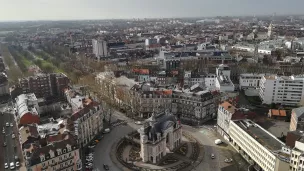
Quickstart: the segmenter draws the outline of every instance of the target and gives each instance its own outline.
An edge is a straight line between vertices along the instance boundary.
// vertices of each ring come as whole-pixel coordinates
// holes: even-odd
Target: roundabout
[[[115,149],[115,156],[110,156],[115,158],[114,160],[118,161],[120,165],[124,167],[123,171],[127,169],[134,171],[140,170],[145,171],[186,171],[191,170],[197,166],[201,162],[203,158],[203,149],[201,144],[189,133],[184,131],[182,134],[182,141],[180,145],[172,151],[168,151],[166,156],[156,163],[146,162],[142,162],[142,159],[140,155],[140,145],[138,137],[139,137],[137,132],[133,132],[118,141],[113,148]]]

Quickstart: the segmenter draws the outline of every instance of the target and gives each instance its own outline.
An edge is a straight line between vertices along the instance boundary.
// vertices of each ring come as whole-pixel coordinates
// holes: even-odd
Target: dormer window
[[[51,149],[49,153],[51,158],[55,157],[54,150],[53,152]]]
[[[58,149],[56,150],[58,155],[61,155],[62,153],[61,149]]]
[[[40,156],[41,162],[45,161],[45,155],[44,154],[40,154]]]

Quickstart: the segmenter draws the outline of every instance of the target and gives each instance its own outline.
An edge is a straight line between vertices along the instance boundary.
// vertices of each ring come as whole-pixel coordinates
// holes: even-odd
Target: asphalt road
[[[212,125],[206,125],[200,128],[195,128],[185,125],[183,125],[183,130],[186,130],[192,134],[204,147],[204,157],[202,162],[199,166],[192,170],[197,170],[197,171],[201,170],[208,171],[232,171],[230,170],[236,171],[240,171],[247,170],[248,165],[247,164],[241,157],[232,147],[225,143],[221,145],[216,145],[215,142],[216,139],[223,139],[218,136],[216,132],[216,128]],[[227,158],[232,158],[234,162],[230,163],[226,163],[223,161]],[[215,154],[215,159],[211,159],[211,154]]]
[[[125,136],[126,135],[134,130],[130,125],[124,126],[125,125],[122,125],[112,128],[111,132],[107,134],[104,134],[104,136],[100,142],[98,143],[94,149],[94,159],[93,163],[94,169],[104,170],[103,165],[103,164],[107,164],[109,166],[110,170],[117,171],[122,170],[115,165],[113,163],[110,156],[111,148],[114,143]],[[121,117],[117,117],[113,115],[112,118],[113,122],[114,121],[117,119],[119,119],[123,120],[125,119]],[[140,126],[135,125],[138,127]]]
[[[1,146],[2,150],[4,153],[4,155],[1,155],[1,168],[0,170],[5,170],[4,167],[4,163],[7,163],[8,165],[12,162],[16,163],[15,162],[14,155],[18,156],[17,148],[13,147],[17,144],[16,142],[18,141],[18,137],[15,133],[14,128],[15,130],[16,126],[13,114],[4,112],[4,114],[0,116],[0,121],[1,137],[0,142],[1,140]],[[10,126],[8,127],[7,128],[5,124],[8,122],[9,124],[13,123],[13,127]],[[12,138],[12,134],[14,133],[16,135],[15,139]],[[2,133],[2,129],[4,128],[5,130],[5,134]],[[7,145],[5,148],[3,145],[5,141]],[[6,169],[7,171],[11,169]]]

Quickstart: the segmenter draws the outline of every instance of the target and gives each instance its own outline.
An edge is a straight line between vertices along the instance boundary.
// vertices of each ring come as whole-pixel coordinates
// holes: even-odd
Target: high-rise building
[[[299,104],[303,98],[304,92],[304,77],[300,75],[298,76],[280,76],[273,75],[269,76],[263,76],[260,82],[260,94],[259,94],[263,104],[267,104],[278,103],[284,105],[286,105],[295,106]]]
[[[95,54],[96,58],[99,59],[105,57],[109,56],[108,55],[108,51],[107,42],[103,40],[101,40],[93,39],[92,42],[93,54]]]

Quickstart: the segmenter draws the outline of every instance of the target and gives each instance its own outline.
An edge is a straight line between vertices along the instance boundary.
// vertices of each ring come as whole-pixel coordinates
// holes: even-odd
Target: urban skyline
[[[25,1],[18,0],[6,2],[2,0],[0,10],[0,21],[13,21],[36,20],[55,20],[100,19],[115,19],[138,18],[161,18],[184,17],[231,16],[256,15],[271,15],[275,13],[278,15],[289,15],[300,14],[301,8],[304,4],[304,1],[294,0],[293,3],[281,0],[275,0],[264,1],[260,0],[254,1],[244,0],[246,1],[234,0],[223,1],[217,0],[213,1],[209,0],[203,0],[201,1],[195,0],[190,3],[184,0],[170,1],[164,1],[156,0],[143,3],[138,0],[124,1],[126,0],[115,0],[111,1],[105,0],[90,0],[86,1],[80,0],[73,1],[69,0],[61,1],[57,0],[53,1],[35,0]]]

